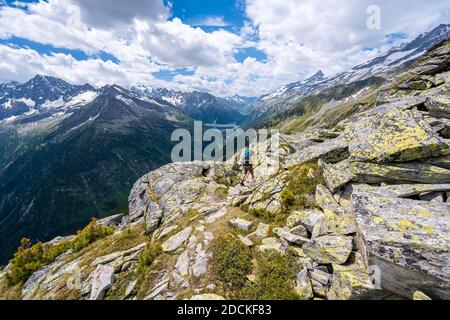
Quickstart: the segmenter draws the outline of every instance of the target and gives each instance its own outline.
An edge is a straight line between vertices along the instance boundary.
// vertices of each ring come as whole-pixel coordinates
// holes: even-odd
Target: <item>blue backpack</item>
[[[249,148],[246,148],[244,152],[244,165],[249,165],[250,163],[250,159],[251,153]]]

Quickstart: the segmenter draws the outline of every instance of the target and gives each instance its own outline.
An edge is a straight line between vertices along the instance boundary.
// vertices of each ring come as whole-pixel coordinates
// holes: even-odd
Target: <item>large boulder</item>
[[[364,264],[364,260],[359,252],[353,252],[346,263],[341,265],[337,264],[333,264],[333,274],[330,287],[326,297],[330,300],[339,300],[362,299],[367,299],[376,297],[378,290],[372,281]]]
[[[175,250],[181,246],[189,237],[192,231],[192,227],[188,227],[166,240],[162,245],[162,250],[166,252],[174,251]]]
[[[315,161],[321,159],[328,163],[335,163],[343,160],[348,158],[349,154],[348,145],[346,140],[343,135],[342,135],[337,138],[325,141],[325,142],[309,146],[290,155],[286,158],[284,166],[287,168],[289,168],[299,164]]]
[[[248,196],[243,204],[250,209],[265,209],[274,212],[281,210],[281,204],[280,200],[282,191],[283,191],[287,184],[286,181],[286,174],[281,174],[277,176],[267,180],[262,183],[256,185],[252,193]]]
[[[366,266],[371,265],[377,265],[381,270],[381,283],[384,288],[406,298],[410,298],[417,289],[432,294],[433,298],[450,299],[450,256],[449,252],[450,236],[449,204],[388,197],[384,197],[374,193],[355,190],[352,195],[352,204],[358,227],[357,245],[364,258]]]
[[[138,180],[133,187],[129,197],[129,216],[131,222],[144,218],[148,233],[150,233],[157,229],[160,225],[166,221],[171,221],[185,213],[196,204],[205,203],[217,202],[214,198],[215,191],[219,188],[225,187],[215,181],[219,178],[223,178],[224,172],[224,163],[193,161],[195,162],[177,163],[169,164],[147,174]]]
[[[449,147],[442,138],[437,135],[419,113],[408,110],[401,111],[394,107],[393,109],[385,112],[376,113],[369,117],[362,117],[348,125],[346,129],[346,135],[349,145],[350,161],[391,162],[401,162],[410,161],[423,158],[444,155],[450,152]]]
[[[401,183],[420,183],[441,184],[450,182],[450,170],[442,167],[422,162],[412,161],[414,162],[400,163],[381,164],[365,162],[350,162],[351,180],[356,182],[371,183],[392,183],[396,184]]]
[[[277,235],[281,238],[289,242],[290,243],[301,245],[309,241],[309,239],[295,234],[290,233],[289,231],[283,228],[279,228],[279,227],[273,229],[273,233]]]
[[[329,164],[319,159],[318,164],[321,168],[323,173],[323,176],[328,188],[334,193],[344,186],[350,181],[350,177],[349,164],[347,159],[335,164]]]
[[[99,264],[95,270],[93,276],[91,292],[90,296],[90,300],[102,300],[107,290],[113,286],[114,280],[114,269],[110,266],[106,266]]]
[[[353,186],[353,191],[357,190],[379,195],[386,197],[395,197],[404,198],[413,196],[417,196],[425,193],[444,192],[450,192],[450,184],[411,184],[389,185],[381,187],[374,187],[367,185],[362,184]]]
[[[311,240],[303,245],[303,252],[312,259],[316,262],[320,264],[327,264],[331,263],[338,264],[342,264],[346,262],[353,249],[353,238],[349,236],[325,235]]]
[[[355,233],[356,229],[354,218],[351,212],[344,207],[340,206],[336,201],[333,195],[326,187],[322,185],[318,185],[316,188],[316,192],[315,197],[316,202],[324,212],[328,232],[333,233],[344,235]]]
[[[450,95],[439,95],[441,96],[436,96],[428,97],[425,103],[426,108],[428,109],[430,114],[432,117],[441,118],[441,117],[450,119]]]

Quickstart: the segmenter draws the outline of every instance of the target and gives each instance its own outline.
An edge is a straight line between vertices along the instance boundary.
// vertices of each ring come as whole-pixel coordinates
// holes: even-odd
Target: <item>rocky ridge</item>
[[[450,73],[449,68],[450,46],[448,42],[432,49],[410,69],[379,90],[376,103],[366,110],[361,110],[330,128],[311,128],[303,132],[290,135],[280,134],[280,145],[273,145],[268,141],[259,145],[255,167],[256,180],[243,186],[236,183],[239,172],[234,158],[227,162],[198,162],[169,164],[146,174],[135,183],[129,198],[129,214],[98,221],[117,227],[114,234],[96,242],[79,253],[66,252],[50,264],[36,271],[20,288],[19,297],[26,299],[74,298],[79,299],[213,299],[232,298],[211,272],[212,242],[224,232],[230,234],[252,250],[292,255],[302,268],[291,281],[298,299],[385,299],[389,298],[420,299],[450,299],[449,219],[450,211]],[[323,180],[307,198],[311,205],[294,207],[286,212],[284,194],[289,185],[293,169],[315,163]],[[146,273],[139,272],[140,258],[150,245],[158,245],[160,253]],[[66,281],[79,268],[81,285],[75,290],[67,290]],[[283,218],[275,221],[264,221],[255,212],[273,213]],[[0,274],[1,282],[11,266],[7,266]],[[247,281],[254,281],[255,276],[250,273]]]

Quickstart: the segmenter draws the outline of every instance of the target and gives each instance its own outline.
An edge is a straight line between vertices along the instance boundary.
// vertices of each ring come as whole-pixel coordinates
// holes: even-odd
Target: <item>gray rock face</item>
[[[307,300],[312,299],[314,294],[312,286],[311,281],[308,274],[308,269],[304,268],[297,274],[296,279],[295,291],[299,296],[301,300]]]
[[[376,265],[380,267],[383,287],[406,298],[410,298],[415,290],[420,290],[432,293],[434,298],[448,299],[450,291],[450,256],[449,251],[450,237],[449,233],[450,227],[450,206],[445,203],[437,203],[396,198],[384,197],[377,194],[355,191],[352,196],[352,204],[358,226],[358,247],[364,258],[366,265]]]
[[[179,257],[176,263],[175,267],[182,276],[187,276],[189,272],[190,256],[190,254],[188,250],[185,250]]]
[[[281,228],[277,228],[273,229],[273,233],[274,233],[280,237],[280,238],[284,239],[289,242],[292,243],[301,245],[309,241],[309,239],[301,236],[290,233],[288,230]]]
[[[356,190],[379,195],[385,197],[397,197],[402,198],[414,196],[426,193],[439,192],[446,192],[450,191],[450,184],[405,184],[401,185],[392,185],[381,187],[371,187],[368,185],[357,185],[352,188]]]
[[[422,162],[412,162],[392,164],[379,164],[363,162],[350,162],[350,170],[352,175],[351,180],[356,182],[371,183],[421,183],[425,181],[431,184],[442,184],[450,182],[450,170],[440,167]]]
[[[296,165],[320,159],[328,163],[335,163],[341,161],[349,157],[348,145],[347,142],[343,136],[340,137],[326,141],[320,144],[310,146],[298,151],[291,155],[287,157],[285,163],[285,167],[288,168],[292,167]]]
[[[411,161],[427,157],[431,157],[449,154],[449,147],[432,129],[419,113],[408,110],[401,110],[394,108],[386,112],[379,112],[369,117],[363,117],[347,126],[346,131],[346,137],[349,142],[350,161],[393,162],[400,162]]]
[[[300,225],[305,226],[308,231],[312,232],[314,227],[318,222],[321,218],[326,217],[321,209],[312,209],[304,209],[300,211],[295,211],[290,214],[287,219],[286,224],[289,227],[294,227]]]
[[[246,246],[249,247],[253,246],[253,243],[249,238],[241,236],[240,234],[238,237],[241,242]]]
[[[269,234],[270,226],[267,224],[263,223],[259,223],[257,227],[257,228],[253,234],[254,235],[258,237],[263,238],[267,237]]]
[[[121,213],[119,214],[118,214],[103,218],[104,219],[97,220],[97,224],[99,224],[107,226],[117,226],[120,224],[121,224],[123,217],[124,219],[125,214]]]
[[[347,183],[351,180],[348,160],[344,160],[334,165],[328,164],[321,160],[317,161],[323,172],[323,176],[326,183],[331,192],[335,193]]]
[[[440,96],[428,97],[425,103],[425,105],[429,112],[432,117],[440,118],[442,117],[450,119],[450,96],[448,95],[442,95]]]
[[[332,300],[367,299],[376,298],[380,290],[373,284],[367,271],[362,257],[360,253],[354,252],[346,263],[342,265],[336,264],[333,265],[333,276],[332,276],[330,288],[327,294],[327,299]]]
[[[175,235],[166,240],[162,245],[162,250],[168,252],[173,251],[180,247],[189,237],[192,231],[192,227],[187,227]]]
[[[252,228],[253,224],[253,222],[240,218],[233,218],[230,222],[231,225],[235,226],[235,227],[244,231],[248,231]]]
[[[214,181],[215,176],[224,170],[224,164],[211,162],[194,162],[185,163],[174,163],[166,165],[145,175],[135,183],[129,197],[129,213],[130,221],[136,221],[143,217],[149,233],[153,232],[156,228],[164,222],[173,220],[186,212],[193,206],[200,203],[214,202],[213,196],[216,189],[222,186]]]
[[[353,249],[352,237],[345,236],[329,235],[319,237],[312,240],[303,245],[303,249],[304,253],[310,257],[316,262],[320,264],[330,264],[328,263],[342,264],[346,262]]]
[[[316,188],[316,192],[315,196],[316,202],[324,212],[326,221],[327,227],[328,232],[333,233],[345,235],[354,233],[356,231],[356,227],[354,219],[351,213],[345,208],[339,205],[334,198],[333,194],[323,185],[318,185]]]
[[[93,275],[92,285],[90,297],[90,300],[102,300],[107,290],[113,285],[114,281],[114,270],[111,266],[98,265]]]
[[[303,226],[303,225],[299,225],[297,226],[292,228],[288,231],[292,234],[306,238],[308,237],[308,233],[306,227]]]

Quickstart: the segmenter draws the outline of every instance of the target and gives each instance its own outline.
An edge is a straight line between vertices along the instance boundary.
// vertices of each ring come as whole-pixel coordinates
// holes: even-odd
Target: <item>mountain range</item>
[[[381,77],[388,79],[403,69],[409,66],[434,45],[448,39],[450,30],[450,24],[442,24],[431,31],[420,35],[411,42],[407,42],[392,48],[387,52],[367,62],[354,67],[349,70],[330,77],[325,77],[322,71],[319,71],[308,79],[286,85],[269,94],[264,95],[252,101],[248,107],[250,116],[247,120],[247,125],[251,126],[259,124],[276,115],[283,113],[286,109],[308,96],[310,96],[323,90],[359,82],[372,78]]]
[[[272,93],[256,98],[236,96],[224,98],[201,92],[182,92],[168,89],[139,86],[125,88],[115,85],[108,85],[97,89],[90,85],[73,85],[54,77],[39,75],[24,83],[13,82],[0,85],[0,241],[2,248],[0,255],[0,263],[7,261],[22,237],[45,241],[57,235],[69,234],[86,224],[93,217],[103,217],[126,209],[129,191],[134,182],[145,173],[171,161],[170,154],[174,142],[170,141],[171,132],[178,127],[190,129],[194,120],[220,124],[234,123],[243,126],[282,126],[296,117],[315,112],[323,112],[333,101],[359,98],[370,86],[378,86],[416,60],[432,46],[448,37],[449,25],[441,25],[435,29],[372,60],[335,76],[327,77],[320,71],[308,79],[286,85]]]

